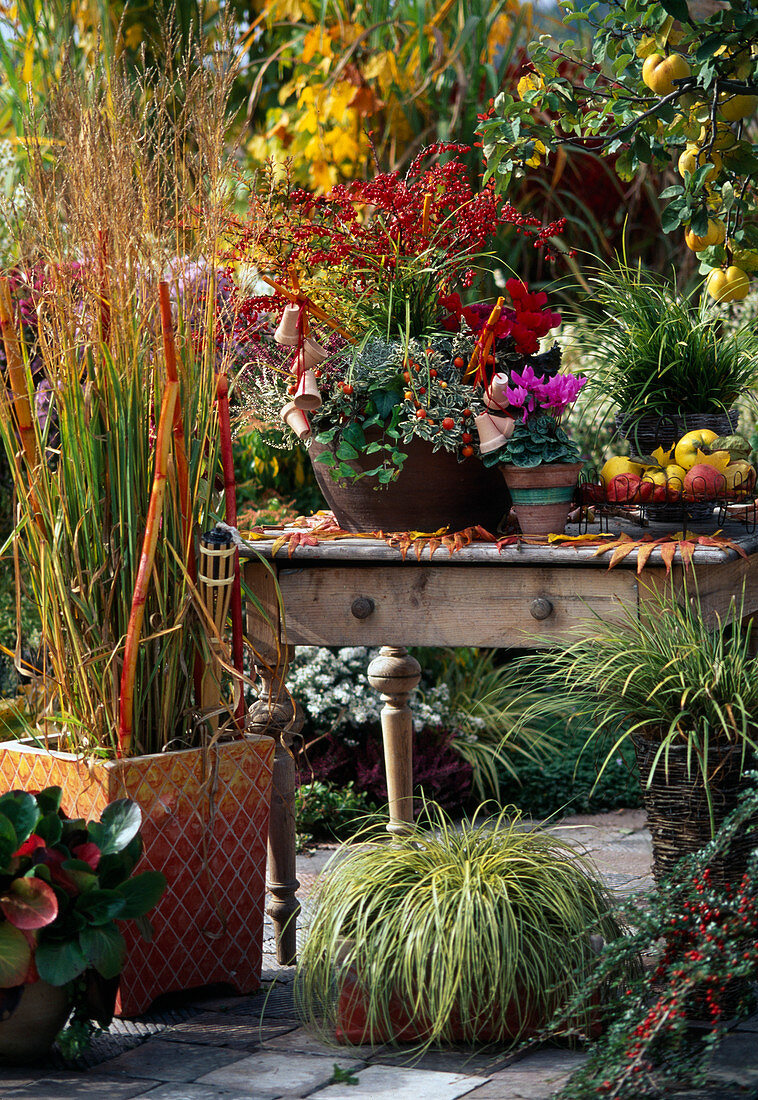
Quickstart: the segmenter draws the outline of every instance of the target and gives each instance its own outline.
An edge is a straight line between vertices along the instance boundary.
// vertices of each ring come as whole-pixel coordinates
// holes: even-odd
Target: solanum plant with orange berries
[[[678,182],[662,191],[664,232],[684,231],[686,245],[697,253],[710,296],[722,303],[746,297],[752,273],[758,271],[758,226],[755,180],[758,175],[758,131],[754,120],[758,103],[758,7],[750,0],[618,0],[605,7],[587,0],[561,0],[565,24],[577,28],[578,40],[544,35],[528,49],[532,70],[520,79],[516,94],[503,90],[479,123],[488,177],[505,190],[536,161],[556,159],[561,148],[573,145],[605,155],[617,154],[616,171],[629,180],[646,165],[677,170]]]
[[[278,403],[298,400],[299,373],[293,373],[293,347],[277,348],[275,331],[286,308],[301,307],[301,339],[318,339],[320,360],[313,368],[311,409],[297,420],[299,438],[329,446],[318,460],[331,468],[335,478],[374,477],[381,485],[395,479],[406,458],[405,445],[416,437],[455,454],[462,461],[479,453],[475,418],[485,410],[485,392],[492,375],[531,364],[538,373],[556,372],[561,358],[557,349],[540,356],[540,342],[561,320],[547,306],[546,294],[532,295],[521,279],[510,279],[493,315],[493,302],[464,304],[497,227],[510,223],[546,252],[565,224],[562,219],[545,226],[502,200],[491,183],[475,191],[469,180],[464,147],[437,142],[415,158],[407,172],[378,173],[373,179],[336,186],[324,197],[291,186],[288,177],[269,170],[251,199],[249,219],[238,226],[233,259],[244,264],[252,263],[270,282],[274,295],[239,295],[239,337],[249,336],[242,386],[255,412],[276,415]],[[376,466],[359,475],[349,462],[364,454],[376,455]],[[280,414],[292,428],[291,411],[285,403]]]

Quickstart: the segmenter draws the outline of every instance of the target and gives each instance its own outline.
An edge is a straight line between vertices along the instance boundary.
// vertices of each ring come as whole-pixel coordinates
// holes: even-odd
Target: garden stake
[[[273,288],[279,294],[293,303],[304,305],[313,315],[321,320],[351,343],[355,343],[355,337],[343,328],[327,314],[307,298],[301,294],[294,293],[282,284],[264,275],[261,279]]]
[[[177,381],[168,381],[165,386],[159,419],[155,447],[155,469],[141,554],[127,629],[119,701],[119,722],[117,756],[122,757],[129,754],[133,730],[133,700],[137,658],[150,574],[153,567],[166,488],[168,459],[171,441],[170,424],[173,420],[179,386]]]
[[[173,427],[174,453],[180,498],[183,536],[187,569],[190,580],[194,583],[197,575],[192,529],[188,462],[186,450],[184,426],[181,404],[181,397],[178,391],[173,419]],[[168,285],[162,280],[159,284],[159,297],[161,324],[167,379],[178,384],[178,377],[175,342]],[[196,702],[200,705],[202,688],[203,672],[202,658],[200,653],[196,651],[193,669],[193,678]]]
[[[502,313],[504,298],[500,296],[496,302],[475,346],[468,366],[463,377],[467,378],[476,370],[476,376],[473,385],[484,380],[484,367],[494,339],[494,329],[498,322]]]
[[[236,527],[237,521],[236,489],[228,397],[228,381],[225,374],[220,374],[217,381],[217,400],[219,423],[220,444],[224,481],[226,524],[231,527]],[[240,677],[240,696],[235,713],[235,718],[241,730],[244,723],[245,704],[242,686],[243,664],[243,631],[241,601],[241,587],[239,553],[235,546],[234,559],[234,577],[231,594],[232,646],[233,664]]]

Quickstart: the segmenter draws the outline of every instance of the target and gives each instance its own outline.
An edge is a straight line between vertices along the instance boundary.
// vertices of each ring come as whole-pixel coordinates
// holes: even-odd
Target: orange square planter
[[[62,807],[70,816],[97,818],[110,800],[132,797],[142,807],[144,851],[137,870],[156,869],[165,873],[169,888],[150,916],[155,938],[148,944],[133,927],[123,926],[129,954],[121,976],[116,1011],[122,1015],[140,1014],[160,994],[225,981],[242,993],[258,988],[261,969],[267,835],[274,750],[274,738],[253,736],[242,740],[221,743],[206,751],[195,749],[110,761],[83,760],[69,753],[43,750],[20,741],[0,745],[0,793],[13,789],[39,790],[55,784],[63,789]]]

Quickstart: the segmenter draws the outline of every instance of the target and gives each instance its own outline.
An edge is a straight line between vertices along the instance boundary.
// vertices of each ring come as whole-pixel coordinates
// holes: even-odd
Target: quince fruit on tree
[[[644,61],[642,72],[642,79],[646,86],[657,95],[664,96],[674,92],[677,86],[673,81],[685,79],[690,76],[691,72],[690,66],[682,54],[674,53],[664,56],[658,53],[652,53]]]
[[[750,282],[748,276],[744,270],[732,264],[725,271],[720,268],[713,268],[706,281],[706,289],[712,298],[718,302],[725,302],[744,299],[748,295]]]
[[[699,169],[710,163],[712,167],[705,178],[706,187],[716,181],[723,167],[723,160],[719,153],[714,150],[707,154],[704,150],[694,143],[689,143],[680,155],[678,161],[678,171],[683,178],[687,172],[693,174]]]
[[[738,121],[754,114],[758,105],[758,97],[754,95],[747,95],[722,93],[719,97],[718,112],[722,118],[730,122]]]
[[[709,247],[723,243],[726,237],[726,227],[724,222],[720,219],[712,219],[708,218],[708,229],[706,234],[701,236],[694,234],[689,227],[685,233],[685,242],[690,249],[695,252],[699,252]]]

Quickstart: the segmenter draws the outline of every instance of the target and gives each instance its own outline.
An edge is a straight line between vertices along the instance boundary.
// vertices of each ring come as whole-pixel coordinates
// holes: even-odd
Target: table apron
[[[529,648],[551,645],[567,630],[592,620],[593,613],[609,619],[622,617],[624,603],[636,612],[638,599],[637,577],[629,571],[607,573],[591,570],[542,567],[427,566],[320,566],[278,568],[278,576],[286,626],[286,644],[335,646],[395,644],[429,646],[472,645]],[[359,598],[373,602],[373,610],[364,618],[357,618],[352,609]]]

